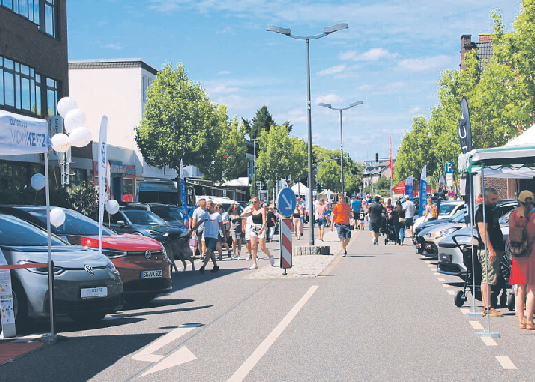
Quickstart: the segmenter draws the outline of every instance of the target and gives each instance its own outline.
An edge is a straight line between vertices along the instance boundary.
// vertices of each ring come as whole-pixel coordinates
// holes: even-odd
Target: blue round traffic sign
[[[278,208],[280,213],[285,216],[291,216],[297,204],[296,198],[294,192],[291,188],[283,188],[279,193],[277,203]]]

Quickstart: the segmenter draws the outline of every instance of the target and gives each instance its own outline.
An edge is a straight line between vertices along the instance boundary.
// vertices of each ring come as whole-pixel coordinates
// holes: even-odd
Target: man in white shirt
[[[206,251],[203,262],[203,264],[199,270],[202,275],[210,258],[214,264],[211,272],[215,272],[219,271],[219,267],[216,262],[215,251],[217,247],[218,237],[220,229],[224,229],[222,222],[221,215],[215,211],[215,203],[209,200],[206,204],[207,210],[194,227],[193,230],[197,229],[197,226],[204,222],[204,236]]]
[[[206,203],[206,199],[200,199],[197,204],[198,206],[194,211],[192,215],[190,227],[195,227],[197,226],[196,230],[192,229],[192,237],[197,237],[197,244],[201,258],[203,258],[206,251],[204,239],[204,224],[202,223],[198,225],[197,224],[205,213]]]
[[[409,195],[405,195],[405,202],[403,205],[403,207],[405,211],[405,228],[409,228],[410,230],[410,237],[414,236],[413,235],[413,223],[415,207],[414,203],[410,200]]]

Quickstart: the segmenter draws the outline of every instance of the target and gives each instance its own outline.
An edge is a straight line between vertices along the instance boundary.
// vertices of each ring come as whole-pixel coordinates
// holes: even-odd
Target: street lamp
[[[309,212],[313,213],[312,208],[313,191],[312,188],[313,181],[312,176],[312,136],[311,117],[310,82],[310,71],[309,48],[309,41],[312,39],[319,39],[337,31],[347,29],[348,25],[344,23],[340,24],[337,24],[331,27],[325,27],[322,34],[314,36],[295,36],[291,34],[291,30],[288,28],[283,28],[275,26],[268,26],[267,31],[270,31],[282,34],[294,39],[306,41],[307,76],[307,93],[308,127],[308,164],[309,202]],[[314,219],[310,219],[309,245],[314,245]]]
[[[344,188],[343,165],[343,151],[342,128],[342,112],[358,105],[363,104],[363,101],[357,101],[344,108],[334,108],[331,104],[319,103],[318,106],[326,107],[332,110],[336,110],[340,112],[340,155],[341,161],[340,165],[341,177],[340,181],[341,183],[341,189],[342,195],[344,192]]]

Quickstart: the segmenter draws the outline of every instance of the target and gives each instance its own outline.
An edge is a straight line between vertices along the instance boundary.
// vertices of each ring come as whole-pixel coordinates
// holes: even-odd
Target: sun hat
[[[407,199],[409,199],[409,195],[405,195],[405,199],[409,200]]]
[[[527,190],[525,190],[521,192],[518,198],[519,201],[523,203],[529,203],[533,202],[534,196],[532,192]]]

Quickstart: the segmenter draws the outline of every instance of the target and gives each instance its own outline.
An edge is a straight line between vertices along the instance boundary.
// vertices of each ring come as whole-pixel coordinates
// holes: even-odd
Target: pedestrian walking
[[[252,223],[249,228],[249,234],[251,249],[251,258],[253,263],[250,269],[258,269],[257,260],[257,254],[259,242],[259,235],[261,239],[265,238],[265,232],[267,228],[267,214],[263,208],[260,205],[258,198],[254,197],[252,200],[252,206],[249,207],[242,213],[242,217],[251,217]],[[267,251],[268,257],[269,255],[271,265],[274,265],[274,260],[269,251]]]
[[[383,216],[386,212],[385,208],[380,202],[380,196],[375,196],[375,202],[371,204],[368,208],[369,218],[369,225],[372,237],[372,241],[374,245],[379,245],[378,240]]]
[[[354,195],[352,198],[351,206],[353,211],[355,229],[360,229],[359,218],[360,220],[360,214],[362,203],[359,196],[355,197]]]
[[[274,206],[270,205],[268,209],[267,218],[268,236],[267,241],[270,242],[274,239],[273,238],[276,226],[276,217],[274,211]]]
[[[237,204],[232,204],[229,209],[228,212],[230,224],[230,230],[232,237],[232,254],[231,259],[241,260],[241,247],[243,234],[242,231],[242,219],[239,208]]]
[[[322,198],[321,198],[315,209],[315,218],[318,226],[319,232],[319,240],[323,242],[324,234],[324,230],[326,223],[326,219],[325,214],[327,210],[327,206],[324,199]]]
[[[190,227],[196,227],[196,230],[190,229],[192,232],[192,237],[197,238],[197,246],[201,259],[204,258],[206,247],[205,249],[204,232],[204,225],[200,218],[204,216],[206,205],[206,199],[200,199],[197,204],[198,206],[194,211],[192,215]],[[196,224],[200,222],[200,224]]]
[[[363,199],[360,211],[359,218],[360,230],[364,230],[365,220],[367,207],[367,203],[365,199]]]
[[[396,234],[396,244],[403,245],[404,240],[405,222],[405,211],[402,206],[401,201],[398,200],[396,203],[396,207],[393,210],[391,214],[392,223],[394,226]]]
[[[300,240],[301,238],[301,232],[303,228],[303,225],[301,216],[301,206],[297,203],[292,215],[293,224],[293,228],[296,240]]]
[[[347,246],[351,237],[350,222],[351,217],[352,213],[351,208],[349,204],[344,202],[344,195],[339,192],[338,197],[339,202],[333,207],[331,227],[332,232],[335,225],[341,244],[343,252],[343,257],[347,256]]]
[[[509,218],[509,234],[510,246],[515,246],[527,256],[521,257],[513,256],[510,279],[509,283],[512,285],[517,285],[515,300],[516,311],[518,316],[520,329],[534,330],[533,315],[535,300],[534,288],[535,286],[535,246],[533,245],[535,238],[535,215],[530,213],[533,207],[534,196],[532,192],[526,190],[521,192],[518,198],[518,206],[511,214]],[[527,317],[523,314],[526,307]],[[523,304],[526,297],[526,305]]]
[[[268,216],[268,205],[265,201],[262,205],[262,217],[263,223],[262,223],[264,228],[262,232],[258,236],[258,242],[262,251],[267,255],[270,260],[270,263],[273,267],[274,263],[274,259],[266,245],[267,238],[269,233]]]
[[[211,272],[215,272],[220,271],[216,261],[215,253],[217,246],[219,231],[222,227],[222,222],[221,215],[216,211],[216,207],[214,201],[208,201],[206,204],[206,210],[202,216],[198,218],[196,225],[193,228],[196,229],[202,224],[204,224],[204,237],[206,250],[202,266],[200,267],[199,271],[202,275],[204,273],[205,267],[211,258],[213,265]]]
[[[296,208],[298,208],[300,215],[301,223],[299,227],[300,236],[303,236],[303,232],[305,219],[305,213],[306,213],[304,204],[299,196],[297,196],[296,199]]]
[[[482,268],[482,277],[481,286],[483,309],[483,315],[488,314],[494,317],[501,317],[503,314],[491,306],[490,298],[491,296],[491,285],[496,285],[498,281],[501,260],[504,249],[503,236],[498,219],[500,217],[495,214],[494,209],[497,203],[498,197],[497,191],[493,188],[486,188],[484,191],[484,204],[479,206],[475,216],[475,220],[477,225],[480,238],[483,244],[478,251],[478,255]],[[487,273],[485,266],[485,246],[488,254]],[[483,206],[485,209],[485,223],[483,220]]]
[[[229,259],[231,256],[231,252],[230,248],[228,244],[228,231],[229,219],[227,211],[224,211],[223,204],[218,204],[215,211],[221,214],[223,229],[220,229],[219,234],[219,244],[218,248],[219,256],[219,260],[222,260],[222,249],[223,245],[226,248]]]
[[[411,201],[409,195],[405,195],[405,203],[403,204],[403,208],[405,212],[405,228],[409,228],[410,235],[411,239],[413,235],[413,230],[415,207],[414,203]]]

